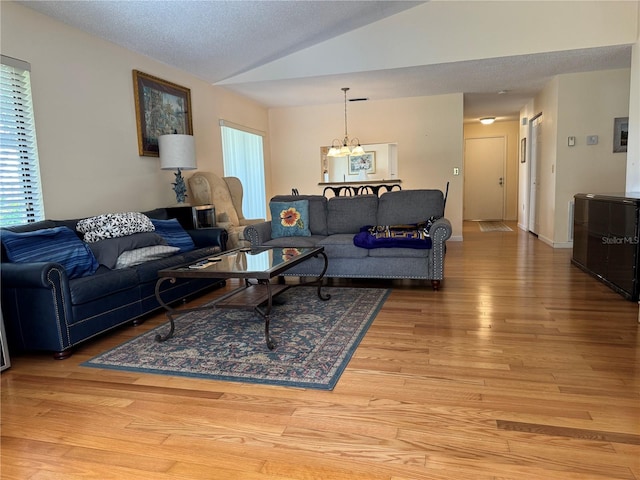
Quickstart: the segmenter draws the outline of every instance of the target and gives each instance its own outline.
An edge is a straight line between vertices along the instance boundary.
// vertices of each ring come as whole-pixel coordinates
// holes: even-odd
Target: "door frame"
[[[536,126],[536,135],[534,137],[534,122],[543,116],[541,111],[530,118],[528,124],[528,132],[529,142],[528,151],[529,155],[528,180],[527,210],[528,214],[526,227],[528,232],[538,236],[537,231],[539,226],[536,222],[536,217],[538,213],[539,199],[539,190],[536,190],[536,182],[539,186],[539,159],[540,151],[537,138],[542,132],[537,130],[539,127]]]

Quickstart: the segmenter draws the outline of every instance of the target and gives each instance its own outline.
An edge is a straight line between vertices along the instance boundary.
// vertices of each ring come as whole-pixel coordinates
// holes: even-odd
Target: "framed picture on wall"
[[[190,89],[178,85],[133,69],[134,93],[139,154],[141,156],[159,156],[158,137],[164,134],[180,134],[193,135]]]
[[[627,152],[628,134],[628,117],[620,117],[614,119],[614,132],[613,149],[613,153]]]
[[[362,169],[368,174],[372,174],[376,172],[375,157],[375,152],[366,152],[365,154],[359,155],[353,155],[348,157],[348,171],[349,175],[358,175]]]

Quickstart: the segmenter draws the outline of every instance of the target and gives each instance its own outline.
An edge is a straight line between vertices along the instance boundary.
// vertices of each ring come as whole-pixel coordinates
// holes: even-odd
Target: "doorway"
[[[540,158],[542,139],[542,112],[530,120],[530,136],[531,140],[530,144],[529,183],[529,205],[528,230],[537,236],[539,229],[539,214],[538,203],[540,188],[539,176],[540,170]]]
[[[506,139],[503,135],[499,137],[471,138],[465,140],[465,159],[464,193],[463,220],[503,220],[504,216],[505,192],[504,185],[505,181]]]

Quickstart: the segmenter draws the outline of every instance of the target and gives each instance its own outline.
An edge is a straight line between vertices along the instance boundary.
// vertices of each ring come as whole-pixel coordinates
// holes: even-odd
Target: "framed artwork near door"
[[[526,137],[521,139],[521,144],[520,161],[521,163],[525,163],[526,161]]]

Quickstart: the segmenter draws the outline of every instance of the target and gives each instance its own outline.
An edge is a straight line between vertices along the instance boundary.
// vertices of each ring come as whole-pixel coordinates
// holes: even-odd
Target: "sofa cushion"
[[[353,234],[334,234],[326,237],[318,243],[318,246],[323,246],[330,262],[340,258],[363,258],[368,256],[369,251],[366,249],[360,248],[354,245],[353,238]]]
[[[264,242],[263,246],[283,247],[312,247],[316,245],[326,237],[324,236],[312,235],[307,237],[281,237]]]
[[[289,202],[277,202],[271,201],[269,205],[272,219],[271,224],[271,238],[290,237],[296,236],[303,237],[311,236],[309,225],[309,204],[308,200],[298,200]]]
[[[351,197],[332,197],[328,202],[328,235],[348,233],[355,234],[359,232],[361,227],[368,225],[373,225],[377,224],[378,197],[374,195],[360,195]]]
[[[91,250],[99,263],[111,269],[115,268],[118,258],[123,252],[149,246],[158,245],[166,245],[166,241],[161,236],[156,233],[148,232],[143,232],[116,238],[105,239],[89,244]]]
[[[444,198],[443,193],[439,190],[431,190],[423,189],[421,190],[407,190],[387,192],[380,196],[376,222],[371,223],[371,225],[384,225],[409,224],[421,222],[426,220],[433,216],[439,218],[443,216],[444,212]]]
[[[10,230],[3,230],[2,235],[2,241],[9,261],[16,263],[45,262],[53,262],[61,264],[71,279],[91,275],[98,269],[98,262],[86,243],[81,240],[73,231],[66,227],[57,227],[17,233]]]
[[[182,253],[190,251],[194,249],[195,245],[192,239],[180,224],[177,219],[172,219],[164,220],[152,219],[151,221],[157,234],[158,234],[165,240],[167,245],[179,248]]]
[[[325,236],[328,234],[327,221],[327,198],[321,195],[279,195],[274,197],[270,200],[273,202],[289,202],[299,200],[308,200],[309,204],[309,228],[312,235],[320,235]]]
[[[121,254],[117,259],[115,268],[118,269],[127,268],[147,262],[164,258],[171,256],[179,252],[181,248],[167,245],[154,245],[126,251]]]
[[[149,218],[144,214],[137,212],[127,212],[123,213],[110,213],[87,218],[77,221],[76,230],[84,234],[84,240],[89,243],[108,238],[116,238],[136,233],[153,231],[154,227]]]
[[[135,271],[131,270],[110,270],[103,267],[93,276],[75,279],[69,283],[71,300],[73,305],[79,305],[94,301],[101,298],[112,296],[120,292],[137,289],[138,283],[138,278]]]

